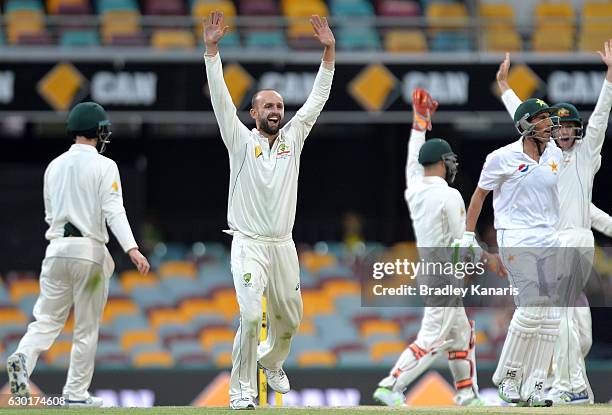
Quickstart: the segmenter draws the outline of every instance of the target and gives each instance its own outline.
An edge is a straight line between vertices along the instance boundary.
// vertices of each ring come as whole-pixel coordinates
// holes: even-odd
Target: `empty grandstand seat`
[[[297,356],[297,362],[298,366],[303,367],[330,367],[336,365],[336,358],[335,354],[330,351],[305,351]]]
[[[439,32],[434,34],[430,46],[431,51],[440,52],[469,51],[471,48],[471,41],[468,33],[462,32]]]
[[[362,27],[347,26],[339,28],[338,32],[338,48],[341,50],[379,50],[381,47],[380,41],[377,31],[370,27]]]
[[[508,28],[502,31],[495,29],[490,29],[485,32],[482,37],[482,49],[489,52],[514,52],[522,50],[522,41],[519,34],[513,28]]]
[[[22,43],[22,39],[27,38],[27,36],[37,36],[46,34],[45,30],[44,17],[43,12],[40,10],[29,8],[20,9],[18,8],[14,8],[9,12],[7,6],[6,21],[6,27],[9,43],[13,44]]]
[[[28,320],[25,314],[20,310],[16,308],[4,308],[0,309],[0,325],[19,324],[27,324]]]
[[[300,324],[299,328],[298,329],[298,333],[305,335],[314,335],[316,331],[315,326],[312,320],[310,319],[303,319]]]
[[[284,33],[280,30],[259,30],[248,32],[245,37],[245,47],[249,49],[287,49],[287,44],[285,40]]]
[[[337,17],[370,17],[375,15],[374,10],[371,3],[366,0],[330,0],[330,7],[331,15]]]
[[[238,3],[238,8],[241,15],[252,16],[258,15],[263,16],[275,16],[280,14],[277,4],[274,0],[240,0]]]
[[[347,351],[344,351],[337,354],[338,365],[342,367],[362,367],[370,361],[370,355],[369,351],[361,350],[351,350]]]
[[[196,341],[189,340],[187,341],[175,341],[170,347],[170,351],[174,359],[179,365],[186,366],[199,366],[209,364],[209,357],[202,349],[200,344]]]
[[[123,290],[127,293],[131,293],[135,287],[146,286],[155,286],[158,284],[158,280],[154,273],[149,273],[145,275],[141,275],[138,271],[134,270],[129,270],[121,273],[119,277]]]
[[[27,296],[38,296],[39,292],[39,281],[31,279],[23,279],[21,280],[16,280],[11,284],[9,289],[11,301],[14,303],[18,303],[23,298]]]
[[[349,279],[331,279],[326,281],[322,285],[322,289],[326,295],[335,300],[338,297],[349,295],[353,295],[360,294],[361,290],[360,284],[357,280]]]
[[[184,0],[145,0],[143,10],[144,14],[149,15],[184,15],[186,12]]]
[[[321,254],[311,251],[301,252],[299,259],[302,266],[307,270],[312,273],[316,273],[323,267],[332,265],[337,263],[337,259],[333,255],[325,254]]]
[[[106,305],[103,313],[102,322],[107,323],[111,323],[117,316],[124,315],[136,315],[140,313],[140,309],[136,303],[130,299],[109,299]]]
[[[220,343],[224,343],[233,344],[234,339],[235,335],[235,331],[226,327],[214,327],[205,329],[201,332],[200,339],[200,343],[203,349],[209,351],[216,345]]]
[[[204,297],[207,292],[206,284],[201,281],[201,280],[189,278],[170,278],[161,281],[160,288],[171,295],[176,301],[180,301],[186,298],[191,298]]]
[[[514,29],[515,19],[514,6],[510,3],[488,3],[480,2],[478,9],[478,14],[481,19],[482,26],[489,30],[499,30]]]
[[[373,335],[378,334],[383,334],[400,335],[401,330],[398,324],[394,321],[380,320],[372,319],[374,320],[367,320],[362,323],[360,327],[360,334],[362,338],[366,338]]]
[[[555,31],[553,30],[569,31],[573,32],[575,28],[575,12],[572,4],[568,1],[544,1],[537,3],[534,10],[535,22],[535,26],[538,31]]]
[[[162,263],[158,270],[158,275],[162,278],[182,277],[195,278],[197,275],[197,268],[193,262],[183,261],[168,261],[163,263]]]
[[[609,35],[612,30],[612,3],[608,1],[588,1],[584,3],[582,14],[583,17],[582,24],[583,31],[594,32],[607,32]]]
[[[405,0],[381,0],[377,2],[378,6],[378,15],[383,16],[406,17],[415,17],[421,15],[421,9],[419,3],[415,1]]]
[[[405,350],[408,345],[404,342],[400,341],[395,341],[391,342],[381,342],[373,344],[370,349],[370,360],[374,362],[379,362],[387,356],[391,356],[395,359]]]
[[[308,1],[296,0],[281,0],[281,10],[286,17],[303,17],[308,18],[315,14],[321,16],[329,16],[329,11],[325,2],[321,0],[312,0]]]
[[[157,49],[192,49],[195,45],[195,41],[193,33],[191,31],[176,29],[156,29],[151,36],[151,46]]]
[[[135,347],[142,344],[149,345],[159,345],[159,339],[156,332],[149,330],[130,330],[124,332],[121,336],[120,344],[124,351],[130,351]]]
[[[134,288],[131,294],[133,299],[138,303],[141,308],[146,310],[151,308],[160,307],[172,307],[176,301],[172,293],[165,292],[160,286],[141,286]]]
[[[467,23],[467,19],[468,15],[466,6],[462,3],[454,2],[432,2],[427,5],[425,13],[429,27],[431,31],[460,29],[465,27]]]
[[[43,6],[40,0],[9,0],[5,2],[4,13],[9,14],[16,10],[38,10],[36,11],[44,12]]]
[[[608,41],[612,36],[612,31],[600,31],[602,32],[592,31],[594,32],[583,30],[578,41],[578,47],[580,51],[589,52],[602,51],[603,49],[604,42]]]
[[[225,316],[227,321],[231,321],[233,317],[239,313],[239,307],[236,298],[236,294],[233,288],[228,288],[219,290],[214,293],[214,299],[217,305],[217,311]]]
[[[197,317],[215,316],[225,319],[225,315],[219,312],[217,302],[211,299],[197,298],[191,299],[182,300],[179,307],[187,320],[192,321],[196,320]]]
[[[88,0],[46,0],[47,10],[49,14],[75,14],[78,12],[82,12],[84,14],[90,11],[89,4]]]
[[[132,361],[134,366],[138,368],[149,367],[172,367],[174,364],[174,360],[172,356],[169,352],[160,350],[161,351],[157,351],[143,352],[138,354],[133,357]]]
[[[132,11],[136,12],[139,10],[137,0],[97,0],[95,3],[97,7],[98,14],[102,15],[110,11]]]
[[[129,10],[108,10],[102,16],[102,20],[101,31],[103,40],[105,44],[140,44],[137,39],[141,38],[144,40],[141,33],[140,22],[140,15],[137,11]]]
[[[303,290],[302,294],[304,317],[307,318],[322,314],[332,314],[335,310],[334,304],[331,298],[322,291],[318,290]]]
[[[149,320],[152,327],[156,329],[160,327],[158,326],[169,324],[177,324],[182,325],[187,324],[187,320],[186,316],[182,313],[180,309],[155,309],[149,312]]]
[[[412,53],[427,52],[428,49],[426,37],[422,31],[417,29],[413,30],[399,29],[394,29],[386,32],[384,39],[385,50],[388,52],[395,53],[408,52]]]
[[[107,324],[113,334],[113,335],[120,336],[125,332],[132,330],[148,330],[150,326],[148,320],[141,314],[133,315],[129,315],[123,314],[115,317],[111,324]]]
[[[574,49],[574,40],[573,31],[557,29],[538,29],[534,34],[532,40],[532,50],[538,52],[568,52]]]

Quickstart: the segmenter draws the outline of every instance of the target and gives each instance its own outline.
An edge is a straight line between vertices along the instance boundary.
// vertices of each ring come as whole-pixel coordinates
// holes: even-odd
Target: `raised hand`
[[[326,47],[330,47],[335,45],[335,39],[333,33],[330,28],[327,21],[326,17],[321,17],[317,15],[311,15],[310,22],[313,27],[314,31],[314,35],[320,42],[320,43]]]
[[[203,39],[207,49],[210,47],[216,47],[218,43],[222,38],[228,29],[228,25],[224,25],[224,17],[223,13],[218,11],[213,11],[203,22]]]
[[[499,69],[496,75],[497,83],[500,90],[502,94],[510,88],[508,82],[508,74],[510,66],[510,55],[507,51],[504,61],[500,64]]]
[[[601,51],[597,51],[601,58],[603,62],[607,65],[608,69],[606,76],[607,81],[612,83],[612,38],[610,40],[604,43],[604,49],[603,54]]]
[[[415,88],[412,95],[413,117],[413,128],[420,131],[431,130],[432,128],[431,118],[438,107],[438,101],[433,100],[427,90],[420,88]]]

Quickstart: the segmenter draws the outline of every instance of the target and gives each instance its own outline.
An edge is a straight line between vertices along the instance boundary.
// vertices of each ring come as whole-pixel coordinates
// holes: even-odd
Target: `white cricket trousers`
[[[266,242],[252,239],[236,232],[232,241],[231,256],[231,266],[234,284],[240,311],[240,324],[233,343],[231,376],[230,383],[230,400],[257,396],[257,361],[262,366],[269,369],[281,368],[289,353],[292,338],[297,333],[303,314],[303,309],[299,281],[299,266],[297,253],[294,242],[290,239],[280,242]],[[258,346],[262,315],[262,298],[266,295],[268,323],[267,340]]]
[[[86,400],[89,396],[88,390],[93,376],[99,326],[108,294],[109,282],[113,267],[104,269],[100,264],[82,259],[51,257],[43,260],[40,278],[40,293],[33,310],[35,321],[29,324],[26,333],[19,343],[16,353],[22,353],[26,356],[28,375],[33,372],[40,353],[49,349],[62,330],[69,314],[70,309],[74,304],[74,315],[75,319],[69,369],[63,392],[70,400]],[[101,275],[100,283],[92,290],[90,280],[95,275]]]
[[[559,338],[555,346],[554,357],[554,380],[553,387],[561,391],[581,392],[585,387],[589,388],[584,359],[590,348],[592,337],[590,311],[589,307],[573,307],[569,306],[562,309]],[[594,257],[594,238],[590,229],[571,229],[558,232],[563,248],[568,250],[567,255],[572,257],[573,263],[567,267],[571,278],[579,284],[586,282],[592,269]],[[592,392],[589,393],[592,399]]]

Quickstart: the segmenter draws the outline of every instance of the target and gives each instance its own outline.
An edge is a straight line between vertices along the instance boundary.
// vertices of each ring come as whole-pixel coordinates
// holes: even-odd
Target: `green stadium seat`
[[[332,15],[336,17],[367,17],[374,16],[374,9],[371,3],[365,0],[335,0],[331,2],[330,9]]]
[[[124,10],[139,11],[138,5],[135,0],[99,0],[97,3],[97,10],[99,14],[104,14],[105,12],[112,11]]]
[[[340,50],[381,50],[381,43],[377,33],[373,28],[363,27],[352,27],[344,26],[346,27],[341,27],[338,33],[338,46]]]
[[[100,40],[97,31],[93,30],[87,30],[74,30],[64,31],[60,36],[59,45],[65,47],[81,47],[96,46],[100,44]]]
[[[278,30],[271,30],[267,31],[252,31],[247,34],[246,39],[246,48],[261,49],[286,49],[287,47],[283,31]]]
[[[42,3],[38,0],[9,0],[6,4],[4,8],[4,13],[8,14],[16,10],[31,10],[40,11],[44,13],[44,9]]]

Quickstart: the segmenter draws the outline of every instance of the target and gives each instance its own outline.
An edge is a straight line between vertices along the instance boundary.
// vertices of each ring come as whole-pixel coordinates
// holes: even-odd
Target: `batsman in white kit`
[[[303,312],[299,280],[299,264],[296,250],[291,234],[295,218],[300,157],[305,140],[329,97],[334,72],[335,40],[325,18],[312,15],[311,22],[316,37],[324,47],[322,61],[309,97],[292,119],[281,128],[284,112],[283,98],[274,90],[258,91],[252,99],[251,117],[255,120],[256,128],[250,130],[240,121],[225,83],[217,45],[228,28],[224,25],[222,12],[213,12],[204,23],[204,32],[206,73],[214,112],[217,119],[222,139],[228,150],[230,163],[230,182],[228,200],[228,231],[233,237],[231,252],[231,266],[240,312],[240,323],[233,346],[230,388],[230,408],[235,409],[255,409],[254,399],[257,395],[257,363],[263,368],[270,388],[281,393],[288,393],[290,385],[282,366],[288,355],[292,338],[297,332]],[[258,346],[259,333],[261,325],[263,294],[267,298],[268,334],[266,341]]]
[[[562,151],[550,140],[554,130],[551,116],[555,111],[540,99],[529,99],[518,107],[514,116],[515,124],[521,135],[520,139],[489,154],[484,164],[477,187],[471,199],[467,215],[466,231],[460,242],[461,247],[472,248],[476,246],[474,230],[485,198],[489,192],[493,191],[494,218],[500,255],[503,263],[508,272],[510,284],[519,291],[514,299],[516,307],[493,379],[498,388],[500,397],[506,402],[529,406],[549,406],[553,403],[544,397],[544,385],[555,342],[558,336],[560,313],[555,301],[557,274],[557,255],[560,242],[555,228],[559,217],[559,193],[557,185],[559,176],[564,167]]]
[[[40,275],[40,294],[34,306],[33,314],[35,319],[28,327],[16,350],[6,361],[11,393],[15,396],[30,396],[29,377],[34,369],[40,353],[49,349],[63,328],[71,307],[74,306],[74,322],[73,339],[67,379],[63,392],[69,406],[102,406],[102,399],[90,395],[88,391],[93,374],[99,326],[108,295],[109,281],[114,270],[114,263],[106,245],[109,240],[107,224],[140,273],[145,274],[149,271],[148,261],[140,252],[131,230],[124,207],[119,172],[115,162],[101,154],[110,140],[110,123],[103,108],[95,102],[84,102],[75,106],[68,115],[67,132],[75,141],[68,151],[53,160],[46,169],[44,177],[44,196],[45,220],[49,226],[45,236],[49,241]]]
[[[594,239],[591,226],[603,233],[607,231],[606,221],[607,215],[591,203],[594,176],[601,166],[601,153],[612,103],[612,41],[605,43],[603,52],[599,52],[601,59],[607,66],[607,72],[595,109],[590,118],[583,138],[583,122],[575,106],[569,103],[559,103],[554,105],[560,126],[555,138],[556,143],[563,152],[563,163],[567,167],[560,172],[558,182],[560,201],[559,223],[556,225],[562,245],[574,259],[568,268],[572,278],[583,284],[591,273],[594,251]],[[590,347],[591,339],[590,331],[591,323],[589,306],[575,307],[569,304],[561,309],[561,321],[559,335],[554,354],[554,379],[549,397],[557,404],[568,404],[593,402],[593,395],[589,386],[584,362],[584,358]],[[522,102],[507,83],[510,61],[508,53],[498,72],[497,77],[505,107],[512,117]],[[587,331],[587,336],[579,334]],[[585,330],[578,329],[585,326]]]
[[[449,186],[454,180],[457,170],[457,158],[447,141],[437,138],[425,141],[426,130],[431,130],[431,118],[438,105],[425,90],[418,88],[413,91],[413,125],[408,146],[405,198],[409,208],[418,247],[423,249],[440,247],[448,248],[454,240],[462,236],[465,229],[465,204],[458,190]],[[469,321],[463,307],[445,306],[424,307],[422,323],[416,339],[400,356],[388,376],[381,380],[374,394],[374,399],[387,406],[403,406],[405,399],[404,391],[415,380],[443,353],[447,353],[449,366],[455,382],[456,392],[454,399],[457,405],[482,405],[478,391],[474,346],[475,342],[473,322]]]

